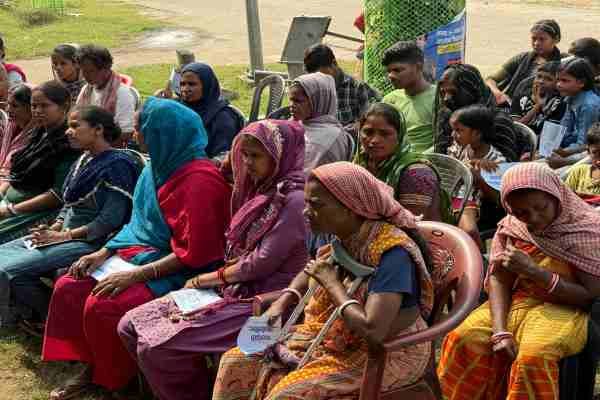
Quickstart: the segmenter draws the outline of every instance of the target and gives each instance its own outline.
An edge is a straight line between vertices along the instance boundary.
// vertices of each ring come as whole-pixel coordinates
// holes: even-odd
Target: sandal
[[[49,396],[49,400],[62,400],[81,399],[85,393],[89,391],[95,387],[91,380],[91,367],[86,367],[82,372],[82,373],[68,382],[62,387],[52,390]]]
[[[22,320],[18,323],[18,327],[25,332],[30,335],[39,338],[43,338],[44,333],[45,329],[45,323],[40,322],[36,322],[28,320]]]

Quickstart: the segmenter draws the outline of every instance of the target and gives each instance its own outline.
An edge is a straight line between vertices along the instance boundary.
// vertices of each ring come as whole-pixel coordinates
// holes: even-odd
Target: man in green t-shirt
[[[385,51],[382,63],[386,68],[388,76],[395,89],[384,97],[383,102],[392,105],[404,115],[407,127],[407,139],[415,152],[423,152],[433,147],[433,112],[436,88],[426,80],[423,72],[424,60],[423,52],[414,41],[408,41],[397,43]]]

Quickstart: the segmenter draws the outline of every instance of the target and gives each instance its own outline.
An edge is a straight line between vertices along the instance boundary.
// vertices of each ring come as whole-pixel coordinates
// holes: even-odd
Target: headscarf
[[[371,220],[383,220],[401,229],[416,229],[417,218],[394,199],[392,188],[378,179],[363,167],[349,162],[336,162],[318,167],[312,173],[339,201],[356,214]]]
[[[219,112],[228,105],[227,101],[221,97],[221,91],[219,82],[212,68],[207,64],[198,62],[194,62],[186,65],[181,71],[181,75],[187,72],[192,72],[201,80],[203,87],[202,97],[199,101],[191,103],[182,102],[199,114],[205,126],[209,125],[210,123]]]
[[[496,258],[505,250],[508,237],[524,241],[534,245],[547,255],[572,265],[578,269],[595,276],[600,276],[600,215],[590,206],[581,199],[571,190],[563,184],[558,175],[543,163],[530,162],[520,164],[508,170],[502,179],[501,196],[502,203],[509,214],[499,222],[499,228],[492,244],[491,255],[492,260]],[[511,192],[521,189],[533,189],[542,191],[556,198],[560,204],[557,218],[539,235],[528,230],[526,224],[512,215],[507,199]]]
[[[188,108],[174,101],[150,97],[144,105],[140,117],[140,125],[151,159],[143,169],[134,191],[132,216],[129,223],[112,239],[106,244],[106,248],[115,250],[137,246],[143,246],[149,248],[130,259],[131,263],[138,265],[156,260],[171,252],[170,242],[171,238],[171,231],[164,218],[159,205],[157,191],[167,181],[176,170],[193,160],[205,158],[204,148],[207,142],[207,136],[199,116]]]
[[[458,92],[455,98],[459,100],[448,107],[444,104],[440,94],[440,84],[437,88],[434,107],[435,151],[439,153],[445,154],[452,143],[450,120],[453,111],[472,104],[481,104],[493,111],[495,115],[495,131],[494,140],[490,143],[505,156],[508,161],[516,161],[526,146],[522,137],[516,132],[512,119],[504,112],[497,110],[494,96],[476,67],[466,64],[452,64],[446,67],[443,75],[454,82]]]
[[[395,192],[398,190],[398,185],[405,168],[415,163],[422,163],[429,164],[420,154],[412,152],[410,145],[405,139],[407,132],[406,122],[402,113],[398,112],[400,123],[400,127],[397,131],[397,138],[398,144],[394,153],[387,159],[382,161],[378,166],[377,178],[383,181],[393,188]],[[359,149],[354,159],[354,163],[366,168],[368,167],[369,158],[368,153],[360,144]]]
[[[63,195],[63,201],[67,204],[77,203],[88,198],[100,187],[122,194],[131,200],[133,192],[139,173],[137,165],[133,159],[122,151],[113,149],[105,151],[89,160],[90,155],[86,154],[82,155],[78,161],[70,171],[65,180]],[[87,162],[82,166],[85,161]]]
[[[111,71],[111,75],[106,85],[102,90],[104,94],[99,105],[102,108],[114,114],[116,113],[116,107],[118,98],[117,94],[121,83],[121,79],[119,75],[113,71]],[[94,87],[88,83],[83,86],[77,104],[79,106],[84,106],[91,105],[92,97]]]
[[[277,220],[287,194],[297,190],[303,190],[306,178],[303,171],[304,161],[304,129],[298,122],[289,121],[265,120],[251,124],[242,130],[235,140],[231,152],[231,165],[234,181],[232,197],[232,218],[229,229],[226,234],[228,245],[228,257],[236,257],[243,253],[253,250],[262,238],[271,228]],[[273,174],[257,186],[249,176],[242,155],[241,142],[245,136],[251,136],[262,144],[274,162]]]
[[[336,117],[338,106],[337,94],[334,77],[318,72],[303,75],[295,79],[293,83],[301,86],[310,100],[311,108],[311,117],[304,123],[327,123],[341,126]]]

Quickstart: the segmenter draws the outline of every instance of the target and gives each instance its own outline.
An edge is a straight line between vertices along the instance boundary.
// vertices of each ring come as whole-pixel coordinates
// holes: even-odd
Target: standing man
[[[306,73],[320,72],[332,76],[335,80],[338,103],[337,119],[344,127],[357,121],[366,110],[370,103],[378,101],[381,99],[380,95],[366,83],[358,80],[347,74],[341,69],[337,63],[335,56],[331,48],[323,44],[316,44],[305,50],[304,62]]]
[[[436,90],[435,86],[426,80],[423,73],[424,61],[424,54],[414,41],[407,41],[397,43],[385,51],[382,63],[386,69],[388,77],[395,89],[383,98],[383,102],[394,106],[405,118],[407,129],[407,140],[412,147],[413,151],[421,153],[433,148],[433,112]]]

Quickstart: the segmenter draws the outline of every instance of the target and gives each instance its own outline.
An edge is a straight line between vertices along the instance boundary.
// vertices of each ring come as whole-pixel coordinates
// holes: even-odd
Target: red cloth
[[[21,77],[24,83],[25,82],[27,81],[25,73],[20,67],[14,64],[4,63],[3,66],[5,67],[7,74],[13,72],[17,72]]]
[[[229,224],[231,217],[230,203],[231,199],[231,188],[226,182],[216,166],[211,161],[204,159],[190,162],[176,171],[158,191],[158,199],[165,221],[172,231],[171,248],[179,260],[185,265],[191,268],[205,266],[212,262],[224,259],[225,239],[225,232]]]
[[[355,19],[354,24],[354,26],[362,33],[364,34],[365,32],[365,25],[364,12],[363,12]]]
[[[63,276],[56,283],[50,306],[43,346],[42,357],[43,361],[80,361],[93,366],[93,382],[110,390],[116,390],[126,385],[136,374],[138,370],[136,364],[124,347],[117,333],[117,326],[120,319],[130,310],[154,299],[152,292],[143,284],[136,284],[113,298],[92,296],[91,292],[96,284],[95,279],[76,280],[70,276]]]

